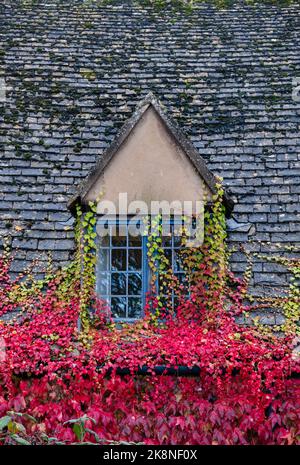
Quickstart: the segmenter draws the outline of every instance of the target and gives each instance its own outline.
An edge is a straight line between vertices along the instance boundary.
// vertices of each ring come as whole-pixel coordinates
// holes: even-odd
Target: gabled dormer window
[[[97,210],[100,224],[105,214],[100,204],[107,203],[113,206],[113,219],[106,225],[111,232],[100,239],[96,270],[97,278],[97,294],[110,305],[113,317],[117,320],[131,321],[142,317],[146,297],[150,283],[155,277],[151,276],[147,246],[148,238],[143,232],[132,237],[128,228],[130,215],[136,215],[135,209],[130,207],[141,202],[146,208],[139,209],[144,215],[153,216],[152,203],[165,203],[169,206],[175,204],[182,207],[173,211],[174,216],[182,214],[186,202],[193,204],[192,215],[199,210],[193,206],[198,202],[202,203],[211,201],[216,191],[217,180],[207,166],[201,155],[172,120],[166,115],[163,106],[150,92],[140,103],[130,119],[124,124],[115,140],[99,157],[95,168],[81,185],[69,205],[70,209],[75,212],[77,203],[87,206],[91,202],[97,202]],[[175,223],[170,222],[170,236],[162,237],[162,243],[170,268],[177,279],[185,285],[185,276],[180,257],[178,236],[175,232]],[[168,298],[167,307],[176,306],[176,296],[172,289],[164,289],[164,273],[158,273],[156,283],[162,302]],[[225,192],[224,201],[228,212],[232,206],[232,202]],[[120,208],[120,197],[125,195],[128,209]],[[118,234],[121,227],[122,234]]]

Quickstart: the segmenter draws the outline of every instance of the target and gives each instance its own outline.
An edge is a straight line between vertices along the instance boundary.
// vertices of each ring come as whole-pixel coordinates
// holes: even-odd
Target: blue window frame
[[[143,234],[143,226],[141,221],[136,223],[136,235],[130,234],[131,230],[129,226],[129,222],[130,218],[124,220],[120,219],[117,222],[108,220],[103,222],[100,218],[98,222],[102,228],[107,230],[107,234],[99,238],[99,244],[97,266],[97,293],[103,300],[107,302],[111,309],[113,319],[118,320],[134,321],[142,317],[146,293],[148,289],[148,274],[147,253],[146,249],[147,243],[147,239]]]
[[[99,246],[98,250],[96,292],[110,307],[114,321],[134,321],[143,317],[146,295],[150,288],[150,271],[148,262],[147,247],[148,240],[145,228],[145,224],[141,219],[135,223],[134,236],[130,223],[131,217],[115,220],[99,219],[98,223],[106,235],[98,236]],[[176,234],[176,228],[180,224],[172,219],[165,228],[168,234],[163,233],[162,240],[165,255],[174,274],[185,287],[186,285],[186,275],[180,255],[182,248],[182,236]],[[176,306],[176,296],[174,292],[165,292],[162,284],[164,275],[158,275],[156,281],[157,286],[160,290],[161,299],[169,305]]]

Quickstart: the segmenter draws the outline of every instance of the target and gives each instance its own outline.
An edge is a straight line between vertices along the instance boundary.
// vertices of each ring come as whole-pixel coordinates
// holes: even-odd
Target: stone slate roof
[[[52,250],[55,263],[65,265],[70,259],[73,248],[73,219],[67,208],[67,203],[81,180],[86,177],[98,157],[111,142],[120,127],[132,113],[138,101],[151,91],[162,101],[168,112],[188,136],[213,172],[223,176],[225,185],[235,199],[234,218],[230,220],[230,241],[234,243],[251,239],[283,244],[300,243],[299,199],[300,189],[300,103],[292,100],[292,79],[300,76],[299,5],[279,8],[271,5],[246,6],[240,1],[224,11],[207,4],[199,4],[191,14],[169,10],[157,11],[153,8],[127,1],[109,4],[98,1],[60,0],[3,0],[1,4],[0,56],[2,76],[6,83],[6,101],[0,101],[1,141],[0,203],[1,215],[0,227],[2,236],[11,233],[13,248],[20,248],[14,266],[16,272],[40,253],[45,260],[47,250]],[[275,265],[257,261],[254,265],[254,283],[258,292],[287,283],[287,275]],[[243,255],[237,251],[232,258],[233,270],[240,272],[246,267]],[[255,244],[253,248],[265,250],[266,246]]]

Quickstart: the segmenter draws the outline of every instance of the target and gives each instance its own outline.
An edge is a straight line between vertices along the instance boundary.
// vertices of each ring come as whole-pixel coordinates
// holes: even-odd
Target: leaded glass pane
[[[127,308],[126,301],[126,297],[122,298],[118,297],[112,297],[111,300],[111,307],[112,317],[115,318],[126,318],[126,306]]]
[[[126,247],[127,243],[127,241],[126,234],[124,237],[124,231],[123,229],[119,230],[119,228],[117,231],[118,235],[116,235],[112,236],[112,247]]]
[[[139,318],[141,314],[142,310],[142,298],[130,297],[128,299],[128,318]]]
[[[126,261],[126,253],[127,253],[126,249],[112,249],[111,252],[111,266],[112,270],[119,271],[126,271],[127,266]]]
[[[100,273],[98,276],[98,291],[100,295],[106,295],[110,294],[110,275],[107,273]]]
[[[129,273],[128,276],[128,295],[141,295],[142,291],[142,275],[139,273]]]
[[[114,295],[126,295],[126,274],[124,273],[112,273],[111,276],[111,294]]]
[[[99,269],[102,271],[109,271],[110,267],[110,250],[108,249],[100,248],[99,255],[99,263],[98,261]]]
[[[142,266],[142,250],[140,249],[129,249],[128,254],[128,269],[131,271],[137,270],[141,270]]]

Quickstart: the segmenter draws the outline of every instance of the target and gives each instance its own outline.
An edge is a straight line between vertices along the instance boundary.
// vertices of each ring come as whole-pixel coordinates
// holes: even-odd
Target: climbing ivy
[[[151,274],[151,280],[148,303],[152,323],[156,325],[167,316],[174,317],[174,309],[172,305],[172,295],[176,296],[178,302],[184,302],[187,287],[196,304],[201,306],[205,299],[206,317],[212,324],[217,324],[219,308],[226,306],[226,302],[232,298],[232,282],[238,287],[238,296],[234,295],[234,300],[253,302],[250,308],[245,304],[242,312],[246,318],[251,316],[251,311],[266,308],[280,309],[286,321],[282,324],[270,327],[260,324],[254,316],[253,321],[264,333],[272,331],[293,334],[299,334],[299,266],[299,260],[286,258],[272,253],[264,254],[249,251],[245,245],[240,245],[241,250],[245,253],[247,260],[247,266],[242,279],[237,286],[237,281],[230,270],[229,258],[232,251],[228,250],[226,243],[226,226],[225,209],[223,200],[224,194],[222,179],[218,178],[216,185],[216,190],[210,201],[206,201],[206,205],[203,218],[204,224],[204,232],[203,243],[194,247],[184,247],[180,252],[186,279],[186,286],[179,282],[165,254],[165,250],[163,246],[163,219],[161,215],[150,218],[150,224],[145,224],[144,230],[147,235],[147,250],[148,262]],[[77,248],[74,263],[71,267],[73,271],[75,280],[80,281],[81,290],[80,295],[80,320],[84,331],[88,333],[91,316],[91,300],[95,298],[95,271],[97,252],[97,248],[95,227],[97,219],[97,202],[90,202],[87,211],[83,213],[81,207],[77,206],[76,236]],[[259,297],[255,300],[248,291],[252,276],[253,260],[256,258],[276,263],[286,267],[291,274],[291,281],[288,292],[285,296],[277,295],[270,297]],[[178,234],[182,235],[184,245],[189,236],[181,225]],[[287,251],[291,251],[292,246],[286,246]],[[281,244],[276,245],[282,248]]]
[[[293,376],[299,372],[296,332],[299,304],[299,292],[296,281],[299,277],[299,261],[285,258],[285,264],[293,273],[288,297],[281,302],[288,321],[280,338],[254,325],[248,327],[238,324],[235,319],[256,306],[244,303],[251,277],[250,264],[244,279],[236,277],[229,271],[222,184],[220,179],[211,202],[206,202],[204,243],[184,249],[183,261],[189,282],[189,296],[183,293],[165,256],[162,239],[162,222],[160,217],[152,219],[153,225],[148,237],[148,255],[154,278],[145,309],[145,317],[134,324],[115,325],[111,323],[107,307],[95,294],[95,269],[97,253],[95,226],[97,219],[97,204],[91,202],[85,212],[77,206],[76,236],[77,248],[73,262],[65,269],[55,272],[50,259],[45,279],[35,281],[31,268],[12,279],[9,272],[12,256],[7,246],[0,260],[0,342],[5,348],[5,358],[0,364],[0,440],[6,444],[27,443],[46,444],[50,441],[65,444],[76,442],[103,443],[125,441],[155,444],[299,444],[299,390]],[[200,369],[195,379],[180,379],[170,376],[156,376],[156,369],[177,371],[181,366]],[[167,287],[179,296],[178,305],[173,309],[160,299]],[[162,289],[155,287],[159,273],[162,278]],[[143,368],[150,377],[142,378],[138,375]]]
[[[269,331],[282,332],[293,335],[300,335],[300,290],[299,286],[300,278],[300,259],[295,257],[293,258],[288,258],[281,254],[294,252],[299,254],[299,249],[295,246],[286,245],[278,243],[262,243],[260,240],[255,242],[260,246],[268,246],[270,248],[280,249],[281,255],[277,253],[263,253],[247,250],[247,246],[243,245],[239,246],[245,254],[247,259],[247,267],[245,271],[243,280],[244,288],[243,287],[244,298],[252,302],[252,310],[257,310],[266,308],[271,309],[280,310],[284,317],[284,323],[271,326],[259,326],[265,332]],[[280,292],[276,289],[271,296],[266,296],[254,297],[246,291],[251,281],[253,266],[253,261],[255,258],[265,262],[270,262],[285,267],[290,274],[290,283],[287,290],[282,288]],[[259,323],[254,317],[253,322],[259,325]]]
[[[80,305],[81,311],[80,316],[84,331],[88,331],[89,313],[89,303],[95,289],[95,277],[96,255],[96,241],[95,243],[96,235],[95,229],[96,221],[96,215],[97,207],[95,203],[91,202],[89,204],[89,209],[86,213],[82,214],[80,207],[77,207],[77,220],[79,223],[79,227],[78,246],[81,253],[79,253],[81,270],[81,282]]]

